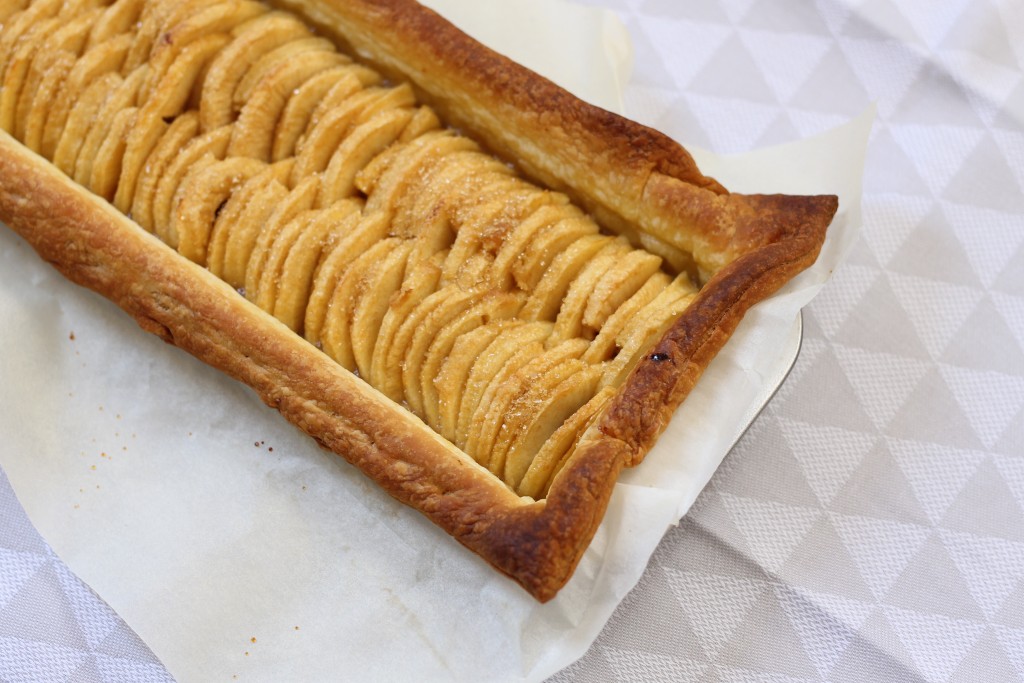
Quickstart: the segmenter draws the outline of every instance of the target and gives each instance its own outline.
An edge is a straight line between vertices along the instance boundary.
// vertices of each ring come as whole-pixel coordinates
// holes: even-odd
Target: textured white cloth
[[[627,94],[627,113],[689,144],[729,153],[802,138],[844,122],[877,101],[879,116],[868,157],[862,238],[845,266],[805,313],[805,344],[792,377],[732,453],[683,523],[666,536],[643,578],[584,658],[554,678],[558,681],[1024,681],[1024,6],[1017,0],[724,0],[712,3],[671,0],[586,0],[621,12],[636,45],[636,71]],[[0,480],[0,680],[148,681],[168,678],[138,639],[55,559],[29,527],[4,480]]]
[[[857,114],[867,101],[877,101],[878,116],[866,167],[863,236],[848,262],[805,312],[805,344],[791,378],[726,461],[682,524],[667,535],[642,579],[584,658],[555,681],[1024,681],[1024,109],[1024,5],[1017,0],[865,1],[732,0],[716,3],[608,0],[630,27],[639,54],[626,112],[688,143],[728,153],[811,135]]]

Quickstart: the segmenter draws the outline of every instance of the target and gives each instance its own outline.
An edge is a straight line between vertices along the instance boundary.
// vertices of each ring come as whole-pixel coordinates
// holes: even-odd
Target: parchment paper
[[[180,681],[540,680],[581,657],[624,595],[634,586],[664,532],[686,511],[762,401],[780,367],[795,318],[842,258],[859,225],[860,180],[871,112],[818,139],[730,159],[699,154],[704,170],[735,190],[839,193],[842,207],[820,262],[748,316],[640,469],[626,473],[614,493],[606,518],[572,581],[554,601],[542,607],[418,514],[394,502],[345,462],[323,451],[260,403],[250,391],[142,331],[113,305],[63,280],[9,230],[0,230],[0,431],[0,461],[35,526],[64,560],[128,622]],[[560,55],[551,60],[590,59],[585,55]]]

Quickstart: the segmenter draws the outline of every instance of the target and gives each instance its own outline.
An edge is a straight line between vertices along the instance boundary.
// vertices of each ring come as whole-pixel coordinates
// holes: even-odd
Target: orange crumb
[[[257,641],[256,637],[254,636],[250,638],[251,643],[256,643]]]
[[[69,339],[72,341],[74,341],[76,339],[75,334],[72,330],[69,335]]]

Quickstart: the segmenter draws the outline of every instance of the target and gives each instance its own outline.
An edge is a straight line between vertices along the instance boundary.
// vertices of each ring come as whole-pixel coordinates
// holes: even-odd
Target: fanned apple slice
[[[244,274],[251,248],[251,241],[245,248],[241,246],[250,238],[242,235],[250,235],[253,243],[260,227],[259,223],[249,224],[246,212],[254,198],[260,195],[273,183],[275,188],[269,191],[278,198],[286,196],[287,190],[286,183],[293,159],[265,166],[263,170],[242,183],[240,187],[231,194],[224,206],[218,210],[209,241],[206,259],[207,267],[213,274],[239,289],[244,288]],[[263,221],[273,208],[269,207],[265,213],[253,214],[252,220]]]
[[[172,70],[172,65],[181,60],[183,53],[193,47],[195,43],[205,40],[215,35],[223,35],[225,44],[230,40],[228,35],[234,28],[248,20],[267,12],[266,6],[251,0],[226,0],[222,2],[213,2],[207,7],[195,13],[190,14],[167,28],[148,56],[147,62],[150,66],[149,75],[141,90],[142,101],[147,101],[153,97],[158,88],[167,87],[164,83]]]
[[[234,94],[245,74],[263,57],[286,43],[309,37],[311,32],[301,22],[291,15],[280,12],[271,12],[253,19],[240,27],[233,40],[211,63],[203,83],[200,96],[199,111],[201,129],[205,132],[230,124],[235,119]]]
[[[449,287],[441,289],[428,297],[412,311],[395,337],[394,343],[397,349],[402,378],[402,392],[406,403],[413,412],[422,418],[424,415],[420,379],[422,366],[430,343],[444,326],[482,298],[483,293],[463,290],[457,287]]]
[[[11,17],[16,16],[19,12],[23,11],[28,4],[28,0],[5,0],[0,3],[0,23],[8,21]]]
[[[489,384],[481,399],[466,444],[466,452],[475,453],[493,474],[501,478],[504,470],[504,456],[494,452],[494,446],[508,416],[508,409],[514,399],[531,386],[542,381],[547,373],[554,372],[567,361],[577,359],[583,354],[587,345],[586,340],[574,339],[544,351],[516,369],[504,368]]]
[[[400,288],[404,280],[410,253],[415,245],[410,240],[397,240],[395,246],[381,258],[375,260],[361,275],[352,296],[350,331],[352,342],[352,352],[356,369],[361,377],[369,379],[372,375],[372,360],[382,321],[387,312],[390,299]]]
[[[412,109],[413,115],[409,122],[403,130],[394,144],[384,152],[378,155],[368,164],[358,171],[355,177],[354,182],[356,189],[365,195],[371,194],[381,176],[402,153],[405,148],[406,144],[441,127],[440,121],[429,107],[421,106]]]
[[[469,379],[471,387],[478,381],[483,380],[478,402],[475,409],[467,420],[464,432],[461,426],[456,436],[458,446],[486,469],[489,463],[490,452],[478,447],[482,425],[481,421],[486,417],[494,391],[504,380],[518,372],[521,368],[544,354],[543,344],[537,340],[532,342],[513,348],[502,365],[496,369],[496,374],[481,378],[473,377],[476,372],[472,371]]]
[[[281,284],[281,272],[284,264],[300,236],[310,230],[322,216],[325,211],[317,209],[308,209],[298,213],[284,224],[268,245],[266,258],[258,280],[254,302],[262,309],[273,314]]]
[[[117,37],[125,36],[138,22],[143,10],[145,0],[117,0],[104,9],[103,13],[92,26],[89,31],[86,41],[85,50],[89,51],[95,47]]]
[[[296,59],[279,62],[263,76],[252,89],[240,111],[229,150],[230,154],[261,159],[270,162],[276,125],[292,93],[312,77],[326,70],[347,63],[347,58],[335,52],[312,50]]]
[[[697,293],[684,274],[677,278],[635,316],[622,330],[616,339],[616,343],[621,350],[615,358],[607,364],[602,381],[602,386],[619,387],[639,361],[662,335],[668,327],[689,305]]]
[[[171,242],[171,214],[175,194],[183,179],[197,161],[207,155],[215,159],[223,159],[230,136],[230,127],[226,127],[203,134],[190,140],[177,156],[173,157],[157,185],[153,200],[153,221],[155,234],[171,246],[176,248],[176,242]]]
[[[303,324],[318,266],[331,245],[331,239],[338,227],[359,218],[362,205],[357,201],[336,202],[328,209],[318,211],[317,216],[307,228],[299,234],[281,266],[276,299],[273,310],[273,315],[299,334],[304,335]]]
[[[591,331],[599,331],[609,316],[631,297],[660,269],[662,262],[661,258],[641,250],[632,249],[613,265],[597,283],[588,297],[582,320],[584,327]]]
[[[246,298],[255,303],[258,298],[260,281],[270,254],[270,247],[289,222],[301,213],[314,208],[317,196],[320,191],[320,178],[311,176],[294,187],[284,199],[277,204],[260,228],[249,261],[246,267],[245,282]]]
[[[671,283],[672,278],[661,270],[651,275],[645,283],[628,299],[609,316],[592,342],[584,357],[585,361],[594,364],[613,359],[617,355],[618,351],[616,340],[625,326],[631,322],[641,311],[647,305]]]
[[[601,375],[600,368],[578,361],[574,363],[579,369],[567,375],[556,385],[544,391],[535,386],[515,400],[510,410],[511,419],[506,422],[501,444],[495,444],[498,456],[506,441],[509,445],[504,454],[504,481],[515,490],[520,490],[522,481],[536,456],[556,431],[595,396]],[[505,432],[515,436],[504,438]],[[551,373],[557,377],[561,373]]]
[[[427,203],[439,201],[426,183],[422,184],[423,178],[430,175],[434,167],[450,154],[478,149],[475,143],[464,137],[454,135],[451,131],[444,130],[428,133],[417,139],[397,147],[396,157],[367,192],[367,211],[383,212],[392,217],[396,234],[411,235],[419,233],[418,222],[422,216],[432,215],[433,210]]]
[[[528,496],[538,500],[546,496],[552,479],[560,469],[568,455],[572,453],[582,434],[615,394],[615,388],[605,387],[597,392],[591,399],[558,427],[537,451],[517,488],[517,493],[523,496]]]
[[[455,443],[459,408],[469,374],[475,361],[503,330],[523,324],[521,320],[511,319],[493,320],[462,334],[456,338],[447,356],[443,358],[441,367],[433,381],[438,401],[438,424],[437,431],[445,438]]]
[[[30,138],[27,132],[29,114],[47,76],[52,81],[55,75],[55,69],[60,69],[65,75],[68,69],[67,62],[68,57],[72,57],[72,62],[79,56],[84,46],[88,27],[102,11],[98,6],[84,11],[62,25],[50,35],[42,37],[42,41],[32,58],[20,92],[16,98],[14,136],[35,151],[39,150],[42,127],[31,137],[32,145],[29,144]]]
[[[98,150],[107,136],[116,114],[126,108],[136,105],[138,90],[145,76],[147,67],[143,65],[130,74],[107,98],[96,114],[96,118],[84,140],[75,163],[74,181],[86,187],[91,177],[92,165],[96,161]]]
[[[130,215],[137,223],[150,232],[154,231],[153,210],[153,202],[158,184],[175,157],[189,141],[196,137],[199,130],[198,117],[194,112],[187,112],[169,124],[146,160],[136,181]]]
[[[30,68],[36,54],[43,45],[46,36],[59,28],[59,20],[55,18],[48,18],[33,26],[23,34],[15,46],[5,67],[2,71],[2,80],[0,80],[0,128],[16,136],[17,110],[18,101],[29,76]]]
[[[205,266],[209,240],[218,210],[239,187],[244,182],[267,168],[266,164],[257,160],[239,157],[235,157],[213,162],[199,172],[190,175],[176,194],[179,198],[172,217],[171,233],[177,236],[179,253],[195,263]]]
[[[354,93],[362,87],[354,72],[355,64],[343,64],[325,70],[307,80],[293,92],[281,113],[274,130],[274,139],[271,152],[271,160],[277,161],[294,155],[299,138],[306,130],[315,107],[334,86],[345,88]]]
[[[211,58],[230,41],[226,33],[215,33],[198,39],[176,53],[177,59],[168,65],[163,77],[155,84],[147,97],[139,100],[144,102],[127,142],[122,175],[114,203],[119,210],[126,212],[130,209],[136,183],[142,167],[151,152],[168,126],[167,120],[181,114],[203,70]]]
[[[74,176],[77,161],[82,145],[103,105],[113,92],[118,89],[124,81],[118,73],[109,73],[99,78],[88,87],[74,105],[69,115],[53,156],[53,164],[68,176]]]
[[[338,225],[334,232],[333,246],[322,260],[314,277],[314,282],[304,320],[304,336],[314,345],[321,345],[321,332],[327,313],[328,306],[338,283],[352,261],[388,235],[388,226],[386,222],[374,214],[348,216],[344,223]]]
[[[535,287],[522,313],[523,319],[538,320],[550,320],[554,321],[570,287],[596,255],[613,243],[615,239],[609,236],[600,234],[588,234],[578,239],[557,255]]]
[[[242,108],[251,98],[261,82],[270,74],[283,64],[302,61],[313,57],[319,53],[337,54],[333,44],[325,38],[313,36],[288,41],[261,56],[242,77],[235,89],[232,98],[234,110],[240,112]]]
[[[540,207],[529,216],[516,225],[506,237],[495,255],[492,274],[492,279],[495,285],[503,289],[508,289],[516,286],[512,271],[513,264],[529,243],[539,231],[564,218],[571,209],[561,202],[555,202]]]
[[[338,287],[332,292],[321,334],[321,344],[325,353],[334,358],[338,365],[349,371],[356,371],[355,355],[352,351],[352,335],[351,330],[352,308],[360,286],[375,265],[384,260],[394,251],[402,248],[401,241],[395,238],[389,238],[379,242],[366,251],[361,253],[350,262],[338,282]]]
[[[161,35],[185,17],[209,5],[209,0],[180,0],[170,1],[147,2],[136,25],[133,44],[126,58],[123,73],[129,73],[148,61],[149,56]]]
[[[472,255],[482,250],[483,231],[489,222],[504,211],[511,210],[524,198],[522,194],[514,198],[509,197],[516,190],[521,189],[522,181],[514,177],[501,174],[486,174],[474,173],[475,169],[470,165],[468,174],[463,181],[462,186],[472,188],[475,196],[473,209],[466,208],[467,202],[455,197],[444,199],[449,206],[456,237],[444,269],[443,280],[445,284],[456,282],[459,274]]]
[[[23,36],[37,29],[39,25],[55,16],[63,5],[63,0],[41,0],[31,3],[22,10],[11,15],[10,19],[4,23],[4,32],[0,36],[0,79],[2,79]]]
[[[563,300],[555,322],[555,328],[548,343],[553,345],[572,338],[584,337],[589,339],[593,337],[592,331],[584,328],[583,319],[589,298],[599,283],[615,266],[618,261],[625,259],[630,252],[629,242],[621,237],[614,240],[599,251],[572,282]]]
[[[405,327],[413,312],[421,308],[424,301],[436,292],[440,276],[440,264],[445,254],[441,253],[428,260],[407,267],[407,275],[401,287],[391,298],[381,324],[371,363],[371,383],[389,397],[398,402],[402,401],[403,386],[402,379],[402,365],[406,348],[414,330]]]
[[[513,264],[512,273],[518,287],[526,291],[534,290],[546,271],[558,254],[564,251],[574,242],[588,235],[598,234],[598,227],[583,215],[574,214],[562,220],[541,229],[529,243]]]
[[[479,302],[453,317],[441,327],[431,339],[419,371],[420,394],[425,422],[440,433],[440,400],[436,382],[442,365],[449,356],[457,339],[464,334],[494,321],[512,318],[522,306],[523,298],[522,293],[511,293],[497,291],[486,294]]]
[[[474,416],[490,381],[505,367],[518,367],[521,363],[510,362],[514,355],[527,348],[535,348],[537,355],[543,351],[543,341],[549,336],[553,326],[550,322],[540,321],[503,328],[491,344],[476,359],[468,373],[464,392],[459,406],[458,417],[455,433],[455,444],[464,449]]]
[[[359,125],[334,153],[328,166],[323,175],[325,194],[321,201],[326,205],[356,194],[355,177],[359,170],[367,165],[379,154],[395,142],[412,117],[412,112],[408,109],[386,110],[364,124]]]
[[[95,194],[110,201],[116,192],[118,180],[121,173],[122,161],[126,145],[126,141],[129,131],[136,121],[138,111],[137,107],[128,107],[117,112],[113,117],[106,137],[99,147],[94,161],[91,167],[89,180],[86,186]]]
[[[65,50],[51,56],[45,74],[40,80],[31,97],[31,103],[25,114],[23,140],[26,147],[38,153],[42,153],[47,118],[76,60],[76,56]]]
[[[120,35],[89,48],[73,65],[62,87],[59,91],[47,115],[41,150],[45,158],[53,158],[73,107],[83,97],[86,90],[98,79],[105,75],[119,72],[123,64],[132,40],[131,35]]]

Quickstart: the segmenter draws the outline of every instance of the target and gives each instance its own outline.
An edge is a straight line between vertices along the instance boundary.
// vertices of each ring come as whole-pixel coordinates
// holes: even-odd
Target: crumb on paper
[[[250,655],[249,651],[245,651],[244,654],[246,657],[250,656]]]
[[[293,627],[295,631],[299,631],[300,629],[301,628],[297,625]]]
[[[254,635],[252,638],[251,636],[250,642],[255,644],[257,641],[257,639]]]
[[[95,464],[94,464],[90,466],[91,471],[92,469],[94,472],[97,468]]]
[[[71,341],[75,341],[76,337],[74,332],[72,330],[69,334],[69,338]]]

